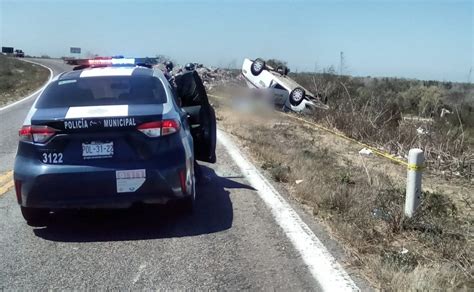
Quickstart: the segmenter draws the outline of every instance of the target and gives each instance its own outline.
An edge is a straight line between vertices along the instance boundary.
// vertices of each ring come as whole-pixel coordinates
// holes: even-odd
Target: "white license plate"
[[[112,157],[114,153],[113,144],[113,142],[104,143],[98,142],[93,142],[89,143],[82,143],[82,154],[84,159],[99,158],[105,158]]]

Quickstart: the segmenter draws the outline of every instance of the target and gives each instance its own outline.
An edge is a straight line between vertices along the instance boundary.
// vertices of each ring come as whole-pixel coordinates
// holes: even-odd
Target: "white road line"
[[[27,100],[31,98],[42,91],[51,80],[52,79],[54,74],[51,68],[48,67],[42,64],[27,60],[19,59],[22,61],[32,63],[43,67],[49,70],[50,71],[50,75],[48,81],[40,88],[31,94],[23,98],[22,99],[12,103],[0,108],[0,112],[6,109],[14,106]]]
[[[217,135],[218,140],[227,150],[234,161],[239,167],[249,183],[257,190],[259,195],[271,211],[277,223],[283,230],[301,256],[308,267],[311,273],[324,291],[361,291],[347,273],[339,264],[322,243],[286,201],[259,171],[256,167],[251,164],[238,149],[232,141],[222,131],[218,130]]]

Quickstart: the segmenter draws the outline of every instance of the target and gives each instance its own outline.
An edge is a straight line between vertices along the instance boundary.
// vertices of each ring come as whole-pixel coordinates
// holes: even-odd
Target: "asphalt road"
[[[210,178],[210,182],[197,188],[198,199],[195,213],[189,216],[177,215],[170,206],[138,208],[128,210],[73,212],[55,214],[49,227],[36,228],[28,226],[22,218],[12,189],[0,197],[0,288],[20,290],[67,288],[72,289],[214,289],[236,290],[241,289],[320,290],[320,286],[286,234],[276,221],[269,209],[249,184],[222,145],[218,144],[217,152],[218,162],[214,165],[203,165],[204,171]],[[0,174],[12,169],[17,143],[17,133],[34,98],[0,112]],[[55,60],[40,60],[57,74],[71,68]],[[308,226],[316,226],[311,221]]]

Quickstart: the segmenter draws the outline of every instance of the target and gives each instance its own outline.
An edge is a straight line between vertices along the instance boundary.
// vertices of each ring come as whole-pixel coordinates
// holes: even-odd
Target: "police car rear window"
[[[167,102],[166,93],[162,83],[156,77],[148,76],[109,76],[105,77],[82,78],[66,80],[59,80],[54,82],[47,87],[35,106],[39,108],[64,107],[81,106],[110,105],[149,104],[161,104]]]

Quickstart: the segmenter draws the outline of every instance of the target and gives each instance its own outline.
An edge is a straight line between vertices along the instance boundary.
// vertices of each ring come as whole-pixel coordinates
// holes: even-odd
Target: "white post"
[[[404,212],[406,217],[412,217],[420,202],[421,194],[422,174],[422,170],[424,161],[424,157],[422,149],[410,149],[408,157],[408,165],[407,184],[406,193],[405,208]]]

